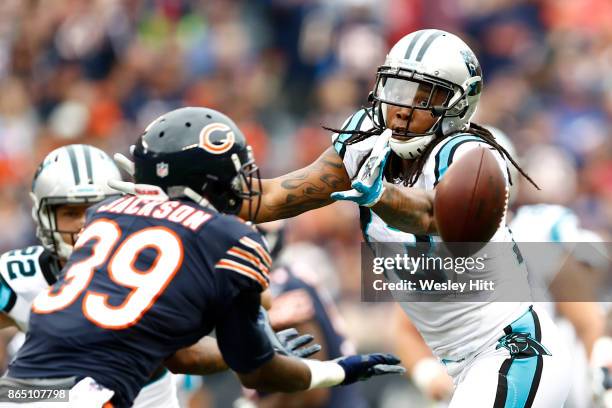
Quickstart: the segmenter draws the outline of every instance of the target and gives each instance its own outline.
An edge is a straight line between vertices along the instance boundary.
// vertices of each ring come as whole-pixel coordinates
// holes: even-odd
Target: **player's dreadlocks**
[[[414,186],[422,172],[427,159],[435,147],[450,135],[444,136],[440,130],[429,144],[425,146],[424,150],[421,155],[407,165],[407,162],[399,156],[394,154],[390,155],[384,170],[384,175],[387,180],[401,181],[406,186]],[[477,135],[499,152],[501,156],[509,160],[512,165],[535,187],[539,190],[539,187],[506,150],[505,148],[498,143],[493,135],[489,130],[482,126],[472,122],[467,132]],[[343,130],[331,128],[323,126],[324,129],[340,134],[350,134],[351,136],[342,143],[346,145],[351,145],[362,141],[372,136],[377,136],[381,134],[383,129],[376,125],[377,121],[373,120],[370,108],[364,110],[375,126],[371,130],[363,131],[358,129],[354,130]],[[509,174],[509,179],[511,186],[513,183]]]

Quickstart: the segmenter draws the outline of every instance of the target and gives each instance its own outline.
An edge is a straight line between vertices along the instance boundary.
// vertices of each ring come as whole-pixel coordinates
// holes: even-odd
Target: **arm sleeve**
[[[271,359],[275,352],[267,336],[263,331],[258,323],[260,300],[259,292],[243,292],[236,296],[224,311],[224,315],[217,324],[216,331],[218,344],[223,357],[231,369],[237,372],[246,373],[256,369]]]

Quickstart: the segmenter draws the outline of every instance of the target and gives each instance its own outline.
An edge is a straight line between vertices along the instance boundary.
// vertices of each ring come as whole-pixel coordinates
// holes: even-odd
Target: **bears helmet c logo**
[[[235,142],[235,136],[230,127],[222,123],[213,123],[207,125],[201,130],[200,135],[199,146],[211,153],[216,154],[221,154],[230,150],[233,146]],[[217,131],[221,132],[225,132],[224,138],[218,138],[213,142],[211,139],[212,134]]]

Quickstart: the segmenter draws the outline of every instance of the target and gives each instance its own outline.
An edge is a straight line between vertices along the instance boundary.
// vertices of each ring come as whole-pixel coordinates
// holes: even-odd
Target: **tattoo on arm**
[[[385,183],[386,188],[381,199],[372,209],[389,225],[405,232],[416,234],[430,234],[436,232],[435,223],[433,216],[433,193],[419,189],[403,190],[389,183]]]
[[[265,213],[271,215],[265,219],[275,219],[292,217],[309,210],[327,205],[333,201],[330,197],[331,193],[351,188],[350,182],[342,161],[336,152],[330,147],[313,163],[307,167],[269,181],[276,184],[272,199],[268,199],[264,193],[262,205]]]

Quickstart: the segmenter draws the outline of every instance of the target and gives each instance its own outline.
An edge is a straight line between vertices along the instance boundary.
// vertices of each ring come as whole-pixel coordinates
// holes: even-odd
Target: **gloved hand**
[[[378,138],[369,156],[365,161],[351,185],[352,189],[345,191],[332,193],[331,198],[335,200],[344,200],[354,202],[361,206],[371,207],[379,201],[384,191],[383,175],[386,162],[390,153],[389,139],[392,134],[391,129],[386,129]]]
[[[302,347],[311,342],[315,338],[309,334],[299,335],[298,331],[294,328],[290,328],[276,333],[276,336],[285,349],[289,351],[292,356],[300,358],[306,358],[311,356],[321,350],[321,345],[316,343],[306,347]]]
[[[374,376],[392,374],[405,374],[405,368],[399,365],[400,361],[397,357],[391,354],[373,353],[374,354],[356,355],[340,358],[333,361],[341,366],[345,373],[345,378],[340,385],[347,385],[359,381],[368,379]]]
[[[292,328],[284,330],[276,334],[271,326],[265,309],[260,307],[258,322],[257,322],[262,331],[266,334],[276,352],[282,355],[300,358],[305,358],[310,356],[321,350],[320,344],[314,344],[307,347],[302,347],[311,342],[314,337],[308,334],[300,336],[296,329]]]

